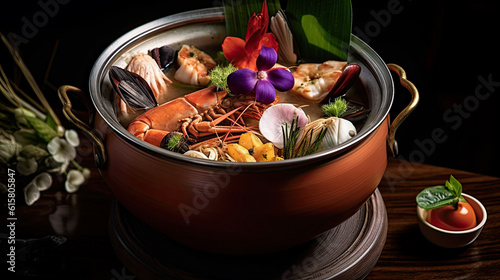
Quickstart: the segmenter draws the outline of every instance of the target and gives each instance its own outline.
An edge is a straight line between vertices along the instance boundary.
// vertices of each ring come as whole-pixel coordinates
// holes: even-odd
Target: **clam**
[[[319,151],[329,149],[337,146],[347,141],[356,135],[357,133],[356,129],[352,123],[346,119],[334,117],[332,117],[325,119],[319,119],[315,121],[308,124],[305,129],[305,134],[311,133],[312,139],[316,139],[319,134],[322,130],[326,128],[325,134],[319,147]]]
[[[208,159],[208,157],[204,154],[202,152],[193,150],[190,150],[184,153],[185,156],[188,156],[196,158]]]
[[[294,46],[293,35],[288,24],[285,12],[281,8],[275,16],[271,17],[270,24],[270,28],[272,32],[275,36],[278,42],[280,47],[278,53],[278,61],[282,62],[283,64],[290,65],[296,64],[297,60],[297,56],[294,51]]]

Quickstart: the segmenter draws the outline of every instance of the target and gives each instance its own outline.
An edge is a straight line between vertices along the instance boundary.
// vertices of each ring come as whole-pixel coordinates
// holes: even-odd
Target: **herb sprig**
[[[300,143],[298,147],[297,146],[300,136],[301,129],[298,125],[298,116],[291,121],[290,128],[288,122],[284,122],[281,128],[282,129],[284,146],[283,151],[283,155],[284,159],[290,159],[309,155],[315,153],[319,148],[327,131],[326,127],[321,129],[319,133],[314,133],[314,129],[311,129],[306,132],[306,134]]]
[[[295,150],[296,145],[299,138],[301,129],[298,125],[298,116],[296,116],[292,121],[289,128],[289,124],[286,122],[284,122],[281,127],[283,136],[283,144],[284,142],[283,149],[283,155],[284,159],[289,159],[294,158]]]
[[[348,106],[347,107],[347,102],[344,98],[340,97],[336,97],[334,101],[323,105],[322,106],[321,108],[327,117],[334,117],[332,116],[338,117],[342,116],[346,111]]]
[[[450,179],[446,181],[444,186],[442,185],[426,188],[417,195],[416,200],[418,206],[426,210],[434,209],[449,205],[453,205],[457,210],[458,206],[458,202],[467,202],[463,196],[461,195],[462,191],[462,184],[451,175],[450,174]]]

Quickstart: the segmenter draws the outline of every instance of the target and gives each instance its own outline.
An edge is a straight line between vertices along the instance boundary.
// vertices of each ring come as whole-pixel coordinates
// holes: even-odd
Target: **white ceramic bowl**
[[[469,230],[457,231],[444,230],[433,225],[427,222],[427,211],[417,206],[417,212],[419,227],[424,237],[432,243],[441,247],[450,248],[457,248],[466,246],[474,242],[481,232],[487,220],[487,212],[484,206],[475,198],[469,195],[462,193],[462,194],[475,211],[477,222],[477,226]]]

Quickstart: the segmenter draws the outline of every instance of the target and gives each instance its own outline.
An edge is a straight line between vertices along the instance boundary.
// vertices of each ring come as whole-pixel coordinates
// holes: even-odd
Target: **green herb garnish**
[[[444,186],[442,185],[426,188],[417,195],[416,200],[418,206],[426,210],[434,209],[449,205],[454,205],[455,209],[459,208],[458,207],[458,202],[467,202],[463,196],[461,195],[462,191],[462,184],[451,175],[450,174],[450,179],[446,181]]]
[[[227,79],[228,76],[235,71],[239,69],[237,68],[231,64],[229,64],[226,66],[218,65],[212,69],[212,70],[209,75],[210,77],[211,85],[215,85],[216,86],[218,90],[228,90]]]
[[[321,131],[317,134],[314,133],[314,129],[310,129],[306,134],[297,149],[297,145],[301,129],[298,125],[298,116],[293,119],[289,129],[289,124],[285,121],[282,126],[283,138],[284,142],[283,155],[284,159],[290,159],[309,155],[314,153],[318,150],[323,139],[326,133],[327,129],[326,127],[321,129]]]
[[[283,123],[281,127],[283,135],[283,144],[284,142],[283,155],[284,159],[290,159],[295,157],[295,149],[297,142],[299,138],[301,128],[298,125],[298,116],[296,116],[292,121],[290,125],[286,122]]]
[[[343,115],[346,112],[347,108],[347,102],[344,98],[340,97],[334,99],[334,101],[327,104],[322,105],[322,110],[325,114],[326,116],[331,117],[336,116],[334,117],[339,117]]]
[[[317,136],[313,141],[314,129],[310,129],[307,133],[300,145],[298,150],[297,157],[300,157],[312,154],[316,152],[319,148],[322,142],[327,130],[327,127],[323,127]]]
[[[163,138],[160,147],[168,150],[171,151],[179,153],[184,153],[189,150],[188,140],[184,136],[182,133],[176,132],[170,132]]]

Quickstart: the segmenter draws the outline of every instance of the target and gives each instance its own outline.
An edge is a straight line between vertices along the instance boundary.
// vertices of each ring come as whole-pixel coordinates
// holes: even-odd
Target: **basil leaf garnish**
[[[416,200],[418,206],[426,210],[429,210],[449,205],[458,205],[458,202],[467,202],[463,196],[461,195],[462,191],[462,184],[451,175],[449,180],[446,181],[444,186],[442,185],[426,188],[417,195]]]

